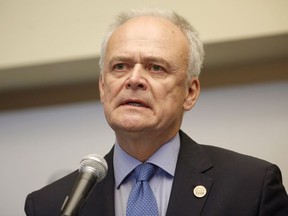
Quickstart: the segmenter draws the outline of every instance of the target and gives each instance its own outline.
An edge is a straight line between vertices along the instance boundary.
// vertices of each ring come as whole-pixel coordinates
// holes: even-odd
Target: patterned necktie
[[[157,167],[154,165],[150,163],[142,163],[134,169],[135,174],[136,182],[132,188],[129,196],[127,205],[126,216],[158,216],[158,212],[157,203],[154,195],[153,192],[150,187],[148,182],[155,172]]]

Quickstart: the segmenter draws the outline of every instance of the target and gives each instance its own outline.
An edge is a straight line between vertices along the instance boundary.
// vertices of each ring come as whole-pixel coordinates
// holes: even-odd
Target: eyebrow
[[[128,56],[116,56],[112,57],[109,61],[109,63],[116,61],[129,61],[127,60],[131,61],[131,58]]]
[[[157,62],[165,65],[170,66],[170,63],[162,57],[158,56],[143,56],[145,57],[140,57],[140,62]],[[113,62],[117,61],[121,61],[136,62],[134,57],[131,57],[127,55],[118,55],[120,56],[116,56],[112,57],[109,61],[109,65],[110,64]]]

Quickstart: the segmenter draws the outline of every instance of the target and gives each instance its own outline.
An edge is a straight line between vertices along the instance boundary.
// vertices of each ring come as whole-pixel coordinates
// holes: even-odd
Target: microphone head
[[[93,174],[97,178],[97,182],[99,182],[104,179],[107,173],[108,167],[106,160],[101,156],[96,154],[90,154],[86,156],[81,160],[80,165],[79,172],[89,172]]]

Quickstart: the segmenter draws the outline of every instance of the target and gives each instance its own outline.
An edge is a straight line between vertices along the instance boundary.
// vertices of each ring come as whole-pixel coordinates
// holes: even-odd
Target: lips
[[[124,105],[128,106],[139,107],[149,108],[149,107],[144,101],[138,100],[132,100],[128,99],[130,100],[125,100],[122,104],[121,102],[121,106],[126,106]]]
[[[133,102],[129,102],[128,104],[127,102],[127,105],[139,107],[144,107],[144,105],[140,103]]]

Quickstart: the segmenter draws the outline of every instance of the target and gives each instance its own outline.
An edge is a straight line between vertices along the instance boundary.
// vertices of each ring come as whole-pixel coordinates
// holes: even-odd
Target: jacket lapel
[[[172,189],[167,211],[167,216],[181,215],[193,215],[195,216],[200,215],[203,208],[208,197],[213,183],[213,179],[205,174],[205,172],[213,167],[213,165],[210,160],[207,154],[203,151],[202,147],[197,144],[184,133],[185,132],[180,131],[180,140],[181,144],[176,169],[175,176]],[[203,186],[207,191],[205,195],[198,198],[193,191],[196,186]]]

